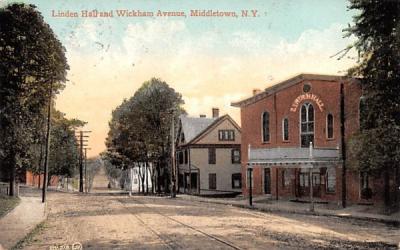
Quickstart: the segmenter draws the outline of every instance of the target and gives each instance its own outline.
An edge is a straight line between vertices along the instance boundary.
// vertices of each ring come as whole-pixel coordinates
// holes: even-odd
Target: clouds
[[[77,117],[89,122],[88,128],[97,132],[93,134],[93,153],[97,153],[105,148],[104,143],[112,110],[126,98],[130,97],[141,84],[152,77],[160,77],[184,96],[186,109],[190,115],[206,114],[210,116],[212,107],[220,107],[221,114],[230,113],[240,123],[239,109],[230,107],[230,103],[251,95],[252,88],[263,89],[271,84],[272,79],[281,80],[300,72],[335,74],[350,67],[354,62],[348,59],[339,61],[329,57],[342,49],[352,41],[342,39],[342,30],[343,24],[335,23],[324,29],[318,30],[313,29],[305,30],[297,39],[290,41],[270,32],[261,33],[240,29],[222,32],[217,29],[211,29],[201,32],[194,32],[193,23],[175,19],[143,19],[143,21],[131,23],[125,26],[112,27],[113,33],[112,38],[98,23],[84,22],[74,30],[73,36],[66,39],[67,56],[71,67],[68,77],[73,81],[60,96],[57,106],[71,117]],[[110,23],[105,25],[119,25]]]

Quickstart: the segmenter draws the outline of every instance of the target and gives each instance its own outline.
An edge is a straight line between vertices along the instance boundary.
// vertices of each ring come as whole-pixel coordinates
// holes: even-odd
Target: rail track
[[[232,249],[241,250],[242,248],[223,238],[213,235],[202,230],[187,224],[160,212],[157,210],[147,205],[141,201],[137,199],[130,197],[129,200],[137,203],[144,207],[150,211],[159,215],[166,219],[175,223],[183,227],[191,230],[204,236],[209,239],[210,239],[227,248]],[[185,249],[185,247],[180,244],[176,239],[173,239],[167,235],[163,234],[159,232],[147,223],[138,215],[128,210],[130,214],[131,214],[146,228],[154,234],[170,249]],[[122,198],[117,200],[127,209],[128,209]]]

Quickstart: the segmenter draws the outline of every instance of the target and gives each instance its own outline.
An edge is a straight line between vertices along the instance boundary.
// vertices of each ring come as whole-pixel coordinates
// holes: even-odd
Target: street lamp
[[[252,198],[252,188],[253,190],[252,183],[252,176],[253,168],[248,165],[247,167],[248,175],[249,191],[249,205],[251,206],[253,205]]]

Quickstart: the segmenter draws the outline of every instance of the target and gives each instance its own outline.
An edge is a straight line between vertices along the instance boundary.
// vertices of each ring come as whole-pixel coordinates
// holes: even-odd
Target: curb
[[[352,215],[343,215],[326,213],[318,211],[311,212],[305,210],[298,211],[300,210],[284,210],[277,208],[269,208],[253,206],[241,204],[228,203],[220,202],[209,200],[187,199],[180,197],[180,199],[185,200],[201,202],[206,203],[216,204],[230,206],[246,209],[252,210],[256,210],[262,212],[280,213],[287,214],[291,214],[310,215],[317,216],[334,217],[344,219],[350,219],[362,221],[377,222],[390,225],[396,227],[400,227],[400,220],[395,220],[379,218],[367,217]]]

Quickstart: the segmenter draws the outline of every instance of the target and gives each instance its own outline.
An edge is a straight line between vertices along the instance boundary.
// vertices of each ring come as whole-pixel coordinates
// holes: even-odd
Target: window
[[[187,164],[188,164],[188,150],[185,150],[184,153],[184,163]]]
[[[366,189],[369,188],[369,176],[367,172],[362,172],[360,173],[361,179],[361,187],[362,189]]]
[[[308,187],[309,185],[309,174],[307,173],[300,173],[299,176],[299,183],[300,187]]]
[[[328,139],[332,139],[334,137],[333,130],[334,123],[334,119],[332,114],[328,114],[327,117],[327,123],[326,127],[327,125],[326,131],[327,129],[327,137]]]
[[[290,174],[289,170],[284,170],[286,169],[282,170],[282,187],[288,187],[290,184]]]
[[[232,175],[232,187],[233,189],[237,189],[241,188],[241,173],[235,173],[233,174]]]
[[[178,158],[179,164],[183,164],[184,161],[183,152],[178,152]]]
[[[181,141],[182,143],[186,140],[185,139],[184,133],[181,133]]]
[[[209,176],[209,189],[212,190],[216,190],[216,174],[214,173],[210,173]]]
[[[232,164],[240,163],[241,159],[240,153],[240,149],[232,149],[231,152],[231,160]]]
[[[329,193],[334,193],[336,190],[336,170],[333,168],[328,168],[326,172],[326,192]]]
[[[282,122],[282,127],[283,141],[288,141],[289,139],[289,123],[288,118],[284,118]]]
[[[216,149],[214,148],[209,148],[208,151],[208,163],[211,164],[216,164]]]
[[[301,110],[301,115],[300,113],[301,119],[301,123],[300,125],[301,129],[300,134],[301,132],[301,147],[308,147],[310,146],[310,142],[314,142],[314,109],[312,104],[310,103],[306,103],[302,105]]]
[[[235,139],[235,135],[234,130],[219,130],[218,132],[219,140],[222,141],[234,141]]]
[[[262,115],[262,136],[263,142],[268,142],[270,141],[269,120],[269,114],[268,112],[264,112]]]

